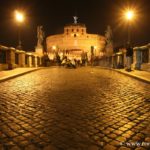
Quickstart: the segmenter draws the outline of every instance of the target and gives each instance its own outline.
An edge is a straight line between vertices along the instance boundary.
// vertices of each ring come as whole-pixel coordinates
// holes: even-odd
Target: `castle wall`
[[[69,35],[61,34],[63,35],[59,35],[49,36],[47,39],[47,47],[48,51],[51,51],[53,48],[54,45],[57,49],[62,50],[79,49],[81,49],[86,52],[90,52],[91,48],[91,46],[94,46],[97,51],[97,52],[102,50],[105,44],[105,42],[104,38],[98,35],[88,34],[87,34],[83,36],[79,36],[75,37],[72,35],[71,36]]]
[[[60,50],[73,50],[78,49],[82,50],[82,51],[87,53],[91,53],[91,47],[94,47],[94,54],[95,56],[99,56],[99,54],[103,49],[105,45],[105,39],[104,37],[97,34],[89,34],[86,32],[86,28],[85,25],[78,25],[72,24],[74,25],[69,25],[64,27],[64,33],[62,34],[60,34],[48,36],[46,40],[47,44],[47,48],[48,52]]]

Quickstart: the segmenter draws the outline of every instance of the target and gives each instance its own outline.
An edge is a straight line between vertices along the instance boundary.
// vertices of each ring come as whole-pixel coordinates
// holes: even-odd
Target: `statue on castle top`
[[[77,24],[77,21],[78,17],[77,16],[73,16],[74,20],[74,24]]]
[[[38,38],[37,46],[40,47],[42,46],[44,39],[45,35],[43,30],[43,26],[38,26],[37,29],[37,40]]]

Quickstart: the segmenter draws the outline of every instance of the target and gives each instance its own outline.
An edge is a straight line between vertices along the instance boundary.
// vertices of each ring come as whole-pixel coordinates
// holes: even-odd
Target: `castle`
[[[51,35],[46,38],[47,50],[49,58],[52,60],[54,59],[56,53],[60,55],[61,56],[67,56],[68,59],[76,58],[77,59],[81,59],[82,56],[86,56],[89,61],[91,57],[91,55],[100,57],[105,46],[105,37],[97,34],[88,34],[87,31],[85,24],[77,23],[77,17],[74,17],[74,23],[69,24],[64,26],[64,33],[61,34]]]

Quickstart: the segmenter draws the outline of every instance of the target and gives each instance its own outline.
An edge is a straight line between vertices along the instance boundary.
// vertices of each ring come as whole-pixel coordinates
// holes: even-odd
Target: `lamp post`
[[[133,20],[135,16],[134,11],[130,9],[128,9],[125,13],[125,18],[128,22],[127,21],[128,25],[128,35],[127,40],[126,55],[126,71],[131,71],[131,66],[132,60],[133,50],[131,46],[131,23]]]
[[[21,25],[24,21],[25,17],[24,19],[24,15],[21,11],[17,11],[16,9],[15,14],[15,19],[17,23],[18,27],[18,44],[17,48],[20,49],[22,49],[21,34]]]
[[[128,33],[127,42],[130,46],[131,42],[131,23],[134,18],[135,14],[134,16],[134,11],[132,10],[127,10],[125,13],[125,18],[128,22],[127,21],[128,25]]]

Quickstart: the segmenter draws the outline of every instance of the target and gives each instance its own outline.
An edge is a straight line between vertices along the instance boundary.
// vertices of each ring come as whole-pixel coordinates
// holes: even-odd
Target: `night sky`
[[[134,7],[136,10],[136,20],[132,24],[132,41],[133,45],[141,45],[146,44],[150,42],[150,0],[1,0],[0,3],[0,44],[7,46],[16,47],[18,38],[18,30],[16,22],[14,20],[14,13],[13,15],[14,9],[23,10],[26,15],[26,20],[22,26],[22,30],[21,34],[22,38],[22,43],[24,50],[28,51],[32,51],[36,45],[37,39],[36,35],[37,25],[43,25],[45,32],[46,36],[53,34],[59,33],[63,33],[63,29],[64,25],[73,22],[73,16],[76,15],[79,17],[78,22],[83,23],[86,25],[88,33],[92,33],[104,35],[108,24],[111,26],[113,31],[113,38],[115,46],[124,45],[127,40],[127,25],[124,20],[121,19],[122,14],[122,10],[126,7]]]

